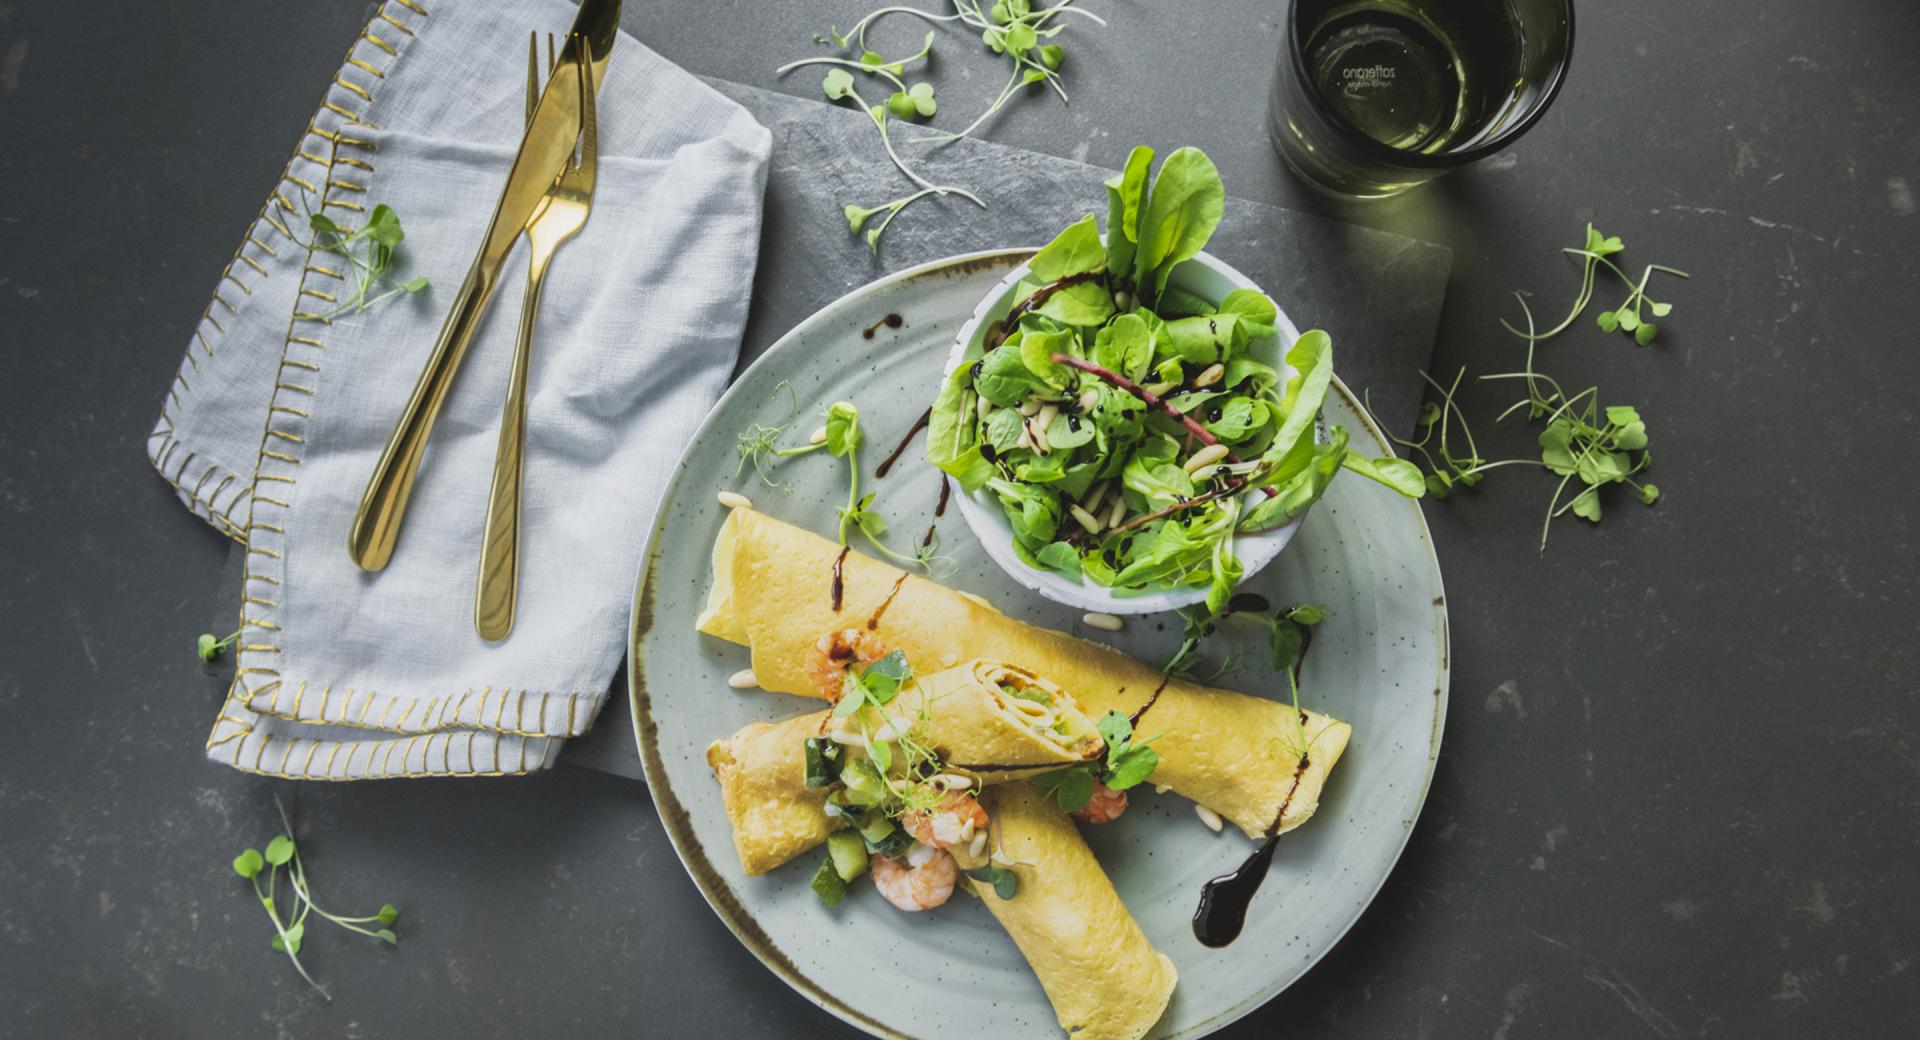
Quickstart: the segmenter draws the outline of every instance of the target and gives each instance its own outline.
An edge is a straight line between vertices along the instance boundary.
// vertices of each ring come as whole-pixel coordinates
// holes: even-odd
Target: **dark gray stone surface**
[[[1116,17],[1110,30],[1073,33],[1074,105],[1028,99],[992,128],[998,141],[1113,166],[1134,142],[1205,147],[1239,195],[1424,237],[1457,250],[1435,367],[1496,371],[1517,361],[1497,322],[1512,287],[1559,300],[1572,278],[1553,253],[1592,219],[1628,240],[1631,257],[1691,269],[1659,345],[1645,351],[1585,329],[1547,348],[1555,370],[1643,406],[1658,449],[1659,508],[1619,504],[1600,528],[1562,526],[1545,557],[1532,551],[1545,485],[1522,472],[1430,510],[1453,608],[1455,706],[1430,802],[1404,859],[1368,916],[1301,984],[1223,1036],[1884,1037],[1911,1032],[1920,956],[1920,774],[1910,470],[1920,247],[1917,10],[1868,0],[1585,4],[1569,91],[1526,141],[1491,164],[1395,202],[1343,208],[1314,198],[1277,168],[1260,131],[1280,5],[1252,0],[1175,4],[1087,0]],[[7,651],[0,677],[0,998],[6,1033],[31,1036],[846,1035],[836,1022],[787,991],[722,929],[682,874],[639,784],[577,769],[509,782],[436,780],[336,786],[271,783],[203,763],[199,752],[223,679],[187,655],[193,635],[229,617],[221,538],[188,517],[146,469],[140,443],[208,288],[362,16],[358,5],[18,4],[0,3],[0,386],[0,609]],[[306,956],[339,998],[323,1005],[267,949],[263,924],[226,861],[272,832],[274,793],[297,815],[321,896],[344,907],[399,902],[405,946],[388,952],[317,935]],[[628,28],[697,72],[756,83],[854,4],[629,4]],[[940,52],[942,104],[962,111],[987,77],[965,45]],[[1531,438],[1514,427],[1485,433],[1489,453],[1522,453]],[[1498,387],[1468,395],[1478,412],[1505,401]],[[781,85],[810,97],[817,76]]]

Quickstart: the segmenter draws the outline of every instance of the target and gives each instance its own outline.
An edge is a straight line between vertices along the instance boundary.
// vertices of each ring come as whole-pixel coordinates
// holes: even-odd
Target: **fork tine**
[[[527,125],[532,125],[539,98],[538,55],[538,32],[529,32],[529,55],[525,101],[525,117]]]
[[[579,176],[578,190],[591,195],[597,170],[597,83],[589,48],[583,42],[577,53],[579,71],[582,136],[579,152],[580,158],[577,169]]]
[[[550,32],[546,34],[547,50],[547,67],[550,76],[557,64],[555,56],[555,40],[553,34]]]

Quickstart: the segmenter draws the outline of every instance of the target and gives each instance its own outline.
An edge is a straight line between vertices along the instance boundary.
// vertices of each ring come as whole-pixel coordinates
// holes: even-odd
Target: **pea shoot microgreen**
[[[932,53],[938,26],[952,24],[977,33],[987,50],[1006,59],[1011,73],[1005,85],[981,114],[959,132],[937,132],[912,139],[911,143],[948,142],[972,135],[1026,87],[1045,83],[1065,102],[1068,97],[1060,71],[1067,53],[1055,40],[1065,29],[1070,13],[1104,26],[1106,20],[1065,0],[1044,7],[1029,0],[999,0],[984,8],[980,0],[950,0],[951,13],[942,14],[912,6],[887,5],[868,12],[843,33],[835,26],[826,34],[812,33],[813,43],[839,47],[841,56],[808,56],[778,67],[776,76],[807,66],[829,66],[822,87],[830,100],[852,100],[872,117],[890,161],[920,190],[872,207],[849,203],[844,208],[852,233],[864,234],[870,249],[876,251],[881,237],[901,210],[928,195],[956,194],[985,209],[986,203],[964,188],[932,184],[911,167],[896,150],[889,134],[889,116],[908,122],[933,119],[940,109],[932,83],[907,79],[916,62],[924,69]],[[868,43],[868,30],[889,14],[917,18],[936,27],[925,33],[921,49],[911,56],[889,60]],[[855,88],[855,72],[892,88],[883,103],[871,104]],[[868,218],[882,212],[885,218],[868,227]]]
[[[1097,720],[1096,727],[1106,746],[1098,762],[1047,772],[1033,778],[1033,782],[1050,792],[1065,812],[1078,812],[1087,806],[1096,790],[1096,782],[1114,791],[1125,791],[1148,779],[1159,763],[1158,752],[1147,745],[1160,738],[1159,734],[1136,741],[1131,720],[1119,711],[1110,711]]]
[[[398,937],[391,927],[400,913],[390,902],[385,904],[374,914],[361,917],[340,917],[319,907],[314,900],[289,820],[276,797],[284,831],[267,842],[264,851],[247,848],[232,860],[233,872],[248,881],[272,923],[275,933],[270,942],[271,950],[286,954],[297,972],[321,997],[331,1000],[331,995],[313,978],[299,958],[309,916],[315,914],[341,928],[397,946]],[[284,870],[293,904],[283,918],[278,880]],[[264,870],[269,881],[263,891],[259,878]]]
[[[979,868],[968,872],[968,876],[974,880],[991,887],[998,898],[1002,900],[1009,900],[1014,898],[1018,890],[1018,878],[1014,871],[990,862]]]
[[[788,448],[779,447],[778,440],[797,417],[799,409],[797,398],[789,381],[783,380],[775,387],[775,395],[784,390],[788,397],[789,407],[785,420],[773,425],[756,422],[738,434],[736,449],[740,457],[735,476],[739,476],[750,465],[766,486],[779,489],[790,495],[794,489],[792,483],[777,481],[772,474],[771,469],[779,460],[811,452],[824,446],[824,441]]]
[[[242,631],[237,630],[223,638],[218,638],[209,632],[200,634],[197,641],[197,654],[203,662],[212,662],[233,645]]]
[[[1201,662],[1200,649],[1206,638],[1214,634],[1220,625],[1230,620],[1241,620],[1266,628],[1268,635],[1268,666],[1273,671],[1296,675],[1311,637],[1311,628],[1324,620],[1327,614],[1322,606],[1310,603],[1270,610],[1266,598],[1255,593],[1241,593],[1231,598],[1222,610],[1212,611],[1197,606],[1179,611],[1183,624],[1183,641],[1164,669],[1171,674],[1193,678]]]
[[[430,286],[424,275],[400,282],[394,275],[396,251],[405,236],[398,217],[389,205],[381,204],[374,207],[365,225],[350,231],[323,214],[313,213],[308,216],[314,248],[337,254],[347,261],[352,276],[353,292],[323,318],[330,319],[348,313],[356,313],[396,295],[420,293]]]

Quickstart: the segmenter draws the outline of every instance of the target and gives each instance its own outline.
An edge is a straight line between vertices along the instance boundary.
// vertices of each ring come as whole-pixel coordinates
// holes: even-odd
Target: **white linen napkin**
[[[472,606],[491,470],[525,274],[524,245],[518,246],[436,426],[391,564],[381,574],[362,573],[347,556],[347,534],[357,502],[481,238],[521,135],[528,32],[563,34],[576,10],[563,0],[386,0],[353,46],[267,203],[223,275],[148,442],[152,463],[190,509],[248,547],[235,675],[207,745],[209,758],[253,772],[316,779],[518,774],[550,765],[562,741],[591,725],[623,653],[631,594],[659,493],[686,440],[724,387],[737,357],[757,251],[770,136],[745,110],[622,33],[600,93],[600,158],[594,211],[582,233],[558,252],[546,285],[532,354],[518,618],[509,639],[489,645],[473,631]],[[352,314],[333,313],[350,289],[342,257],[310,248],[309,212],[353,227],[379,203],[393,207],[406,230],[399,277],[429,276],[433,289]]]

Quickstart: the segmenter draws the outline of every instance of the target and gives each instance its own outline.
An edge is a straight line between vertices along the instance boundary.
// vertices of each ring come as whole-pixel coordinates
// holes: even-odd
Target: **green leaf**
[[[1044,546],[1034,554],[1035,558],[1043,567],[1061,574],[1077,582],[1082,577],[1081,555],[1071,544],[1055,541]]]
[[[1606,332],[1616,331],[1620,325],[1619,315],[1612,311],[1602,311],[1597,316],[1597,325]]]
[[[1035,253],[1028,265],[1034,279],[1046,283],[1100,270],[1106,258],[1095,217],[1087,214],[1063,230],[1050,242]]]
[[[1644,346],[1650,343],[1658,333],[1658,325],[1651,323],[1644,323],[1639,325],[1634,330],[1634,339],[1638,345]]]
[[[1652,505],[1659,498],[1660,492],[1656,485],[1649,483],[1640,486],[1638,490],[1639,499],[1645,504]]]
[[[1589,485],[1572,501],[1570,509],[1573,514],[1584,518],[1596,523],[1601,520],[1601,508],[1595,487]]]
[[[892,701],[901,687],[910,681],[914,674],[903,651],[896,649],[869,665],[862,674],[862,681],[869,694],[876,703],[884,705]]]
[[[1057,70],[1064,61],[1064,51],[1058,44],[1047,44],[1040,49],[1040,60],[1049,70]]]
[[[1046,489],[1029,484],[996,479],[986,484],[999,495],[1002,505],[1016,536],[1026,541],[1031,546],[1051,542],[1058,528],[1059,508],[1056,496]]]
[[[285,953],[287,949],[280,935],[276,934],[270,938],[270,947],[274,952],[281,953]]]
[[[211,662],[219,655],[221,648],[218,640],[214,635],[203,633],[197,639],[197,652],[200,659],[206,662]]]
[[[1115,310],[1112,297],[1105,286],[1096,281],[1088,281],[1067,286],[1051,294],[1034,313],[1048,317],[1067,325],[1077,327],[1098,327],[1112,317]]]
[[[1034,778],[1034,782],[1052,793],[1062,810],[1071,813],[1084,809],[1091,799],[1095,786],[1095,781],[1088,767],[1081,766],[1044,773]]]
[[[1296,606],[1289,610],[1285,615],[1286,619],[1310,626],[1319,624],[1327,617],[1324,608],[1316,604],[1309,603]]]
[[[377,919],[382,925],[391,925],[396,921],[400,914],[399,910],[391,903],[385,903],[378,912]]]
[[[913,101],[905,92],[896,91],[889,97],[885,103],[890,113],[901,118],[911,118],[915,113],[916,109]]]
[[[908,96],[912,104],[913,111],[902,115],[909,116],[916,114],[922,117],[930,117],[936,114],[937,108],[934,86],[928,82],[914,83],[909,89]]]
[[[1393,457],[1386,457],[1371,460],[1349,453],[1343,457],[1342,464],[1345,468],[1365,476],[1410,498],[1420,498],[1424,496],[1426,488],[1424,475],[1417,465],[1409,461]]]
[[[398,942],[397,934],[393,930],[384,928],[377,931],[376,934],[379,938],[391,945],[397,946]]]
[[[295,847],[292,838],[285,835],[273,837],[266,847],[264,857],[267,863],[277,866],[283,865],[292,859]]]
[[[854,81],[851,73],[842,68],[832,68],[824,75],[822,90],[831,101],[854,97]]]
[[[1121,791],[1131,788],[1148,779],[1155,770],[1159,762],[1158,754],[1153,748],[1140,745],[1131,745],[1123,752],[1110,758],[1105,783],[1112,790]]]
[[[843,212],[848,222],[851,234],[860,232],[868,219],[875,214],[881,212],[883,208],[864,208],[850,203],[843,206]]]
[[[1064,453],[1092,441],[1095,437],[1095,427],[1092,421],[1068,412],[1061,412],[1054,417],[1044,431],[1051,452],[1064,458]]]
[[[810,881],[810,886],[822,904],[829,908],[836,908],[844,898],[847,892],[847,882],[841,877],[829,855],[823,862]]]
[[[1345,460],[1348,435],[1344,427],[1335,426],[1330,444],[1321,445],[1308,441],[1301,442],[1308,451],[1307,463],[1285,479],[1273,485],[1275,493],[1249,510],[1238,526],[1240,531],[1257,531],[1279,526],[1289,522],[1303,513],[1322,496]]]
[[[888,773],[891,769],[893,758],[892,745],[887,741],[868,738],[865,745],[869,758],[877,769],[883,774]]]
[[[992,888],[996,896],[1002,900],[1011,900],[1016,896],[1018,888],[1018,877],[1012,870],[990,863],[981,868],[968,873],[969,877]]]
[[[1068,329],[1050,330],[1035,329],[1026,332],[1019,341],[1019,352],[1024,366],[1048,387],[1049,394],[1065,387],[1073,376],[1067,367],[1052,360],[1052,354],[1070,352],[1075,341],[1075,334]]]
[[[304,923],[295,923],[284,930],[284,944],[287,951],[297,955],[299,953],[304,935]]]
[[[1614,313],[1617,322],[1618,328],[1624,331],[1632,332],[1640,326],[1640,317],[1631,309],[1624,306]]]
[[[1253,335],[1265,335],[1274,333],[1278,317],[1278,309],[1272,300],[1264,294],[1256,290],[1242,288],[1233,290],[1220,302],[1219,313],[1236,315],[1248,328]]]
[[[1131,278],[1136,249],[1140,212],[1147,197],[1148,176],[1155,152],[1147,146],[1137,146],[1130,151],[1122,173],[1105,181],[1109,203],[1107,229],[1108,270],[1115,278]]]
[[[843,458],[858,448],[862,439],[857,409],[850,402],[840,401],[832,404],[827,412],[826,433],[826,443],[830,454]]]
[[[1108,324],[1100,328],[1095,337],[1093,355],[1095,362],[1103,367],[1136,381],[1144,377],[1151,363],[1154,347],[1154,342],[1146,321],[1137,314],[1128,313],[1117,316]]]
[[[400,288],[408,293],[413,294],[423,291],[428,288],[430,284],[428,278],[424,276],[419,276],[400,284]]]
[[[241,877],[250,879],[256,877],[264,866],[264,860],[261,854],[256,850],[249,848],[234,858],[232,865],[234,872]]]
[[[1648,301],[1651,312],[1657,317],[1664,317],[1668,315],[1672,309],[1670,303],[1660,302]]]
[[[1028,368],[1017,345],[1011,346],[1004,344],[987,352],[978,363],[978,376],[973,379],[973,388],[994,405],[1007,408],[1017,407],[1031,394],[1050,394],[1053,390]]]
[[[1046,77],[1045,73],[1039,70],[1029,70],[1022,76],[1022,85],[1032,85],[1042,82]]]
[[[1224,214],[1224,193],[1216,166],[1203,152],[1188,146],[1171,153],[1162,163],[1140,221],[1137,254],[1134,261],[1134,281],[1144,293],[1150,287],[1155,299],[1164,289],[1173,267],[1202,251]]]
[[[886,64],[885,59],[879,54],[870,50],[865,50],[859,57],[859,62],[863,65],[870,67],[880,67]]]
[[[1003,39],[1006,52],[1017,57],[1023,55],[1037,43],[1037,35],[1035,29],[1030,25],[1023,23],[1016,23],[1006,28]],[[1028,72],[1029,76],[1038,75],[1038,72]]]

